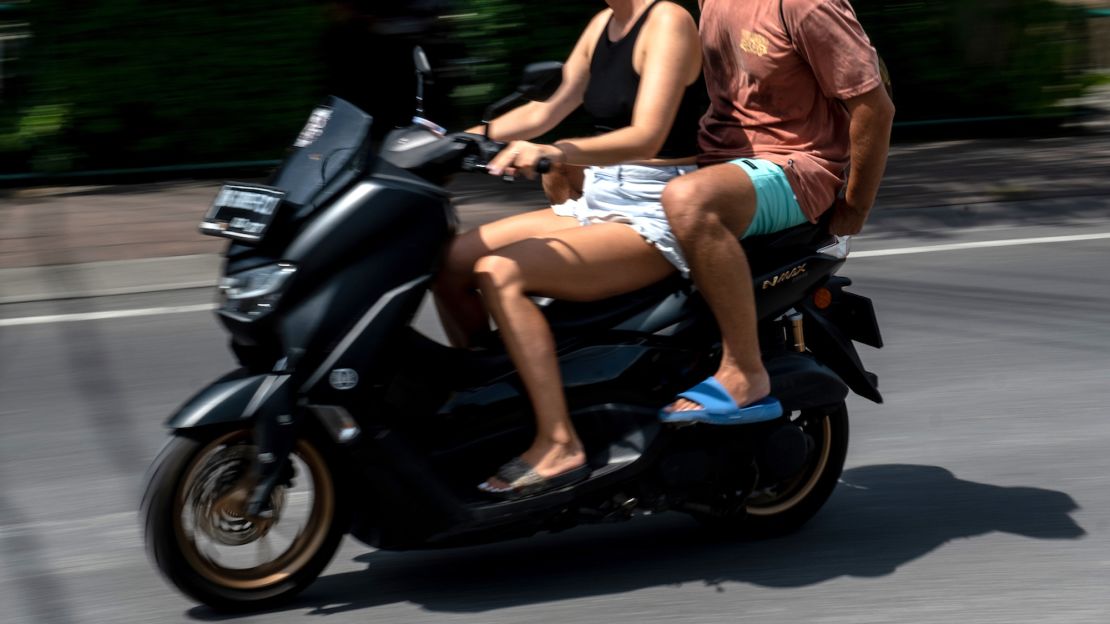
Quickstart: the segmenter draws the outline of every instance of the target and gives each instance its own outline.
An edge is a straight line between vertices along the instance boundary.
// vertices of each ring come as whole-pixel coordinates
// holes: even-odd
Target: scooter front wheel
[[[252,487],[250,470],[256,451],[249,429],[176,433],[156,459],[149,473],[141,510],[147,548],[158,568],[179,590],[214,609],[233,611],[262,609],[289,599],[316,579],[333,556],[346,529],[345,510],[336,475],[317,442],[310,437],[298,439],[290,456],[289,469],[271,498],[272,517],[251,518],[244,511]]]

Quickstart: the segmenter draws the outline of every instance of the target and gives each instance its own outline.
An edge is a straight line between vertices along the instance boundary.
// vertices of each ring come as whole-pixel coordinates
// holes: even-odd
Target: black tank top
[[[649,6],[638,19],[626,36],[615,42],[609,41],[607,23],[595,48],[591,61],[589,82],[584,97],[583,108],[592,117],[595,128],[602,133],[629,126],[640,81],[633,64],[633,53],[638,36],[648,15],[661,0]],[[686,88],[672,128],[662,148],[655,158],[682,158],[696,155],[699,123],[708,106],[708,98],[703,78],[699,76],[697,80]]]

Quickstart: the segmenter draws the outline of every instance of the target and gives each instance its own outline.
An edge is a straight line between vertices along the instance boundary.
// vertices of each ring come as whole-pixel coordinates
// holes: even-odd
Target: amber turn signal
[[[832,303],[832,292],[826,288],[819,288],[814,292],[813,299],[815,306],[819,309],[823,310],[828,308]]]

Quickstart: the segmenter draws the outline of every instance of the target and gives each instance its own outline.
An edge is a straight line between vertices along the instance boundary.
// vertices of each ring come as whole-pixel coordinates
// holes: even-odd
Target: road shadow
[[[1040,198],[1035,200],[991,201],[929,206],[917,208],[902,208],[889,210],[880,203],[868,219],[868,224],[859,238],[870,243],[910,239],[916,244],[942,244],[956,241],[970,228],[1051,227],[1080,227],[1103,222],[1110,206],[1110,193],[1101,195]]]
[[[917,465],[875,465],[848,470],[829,504],[811,524],[795,535],[771,540],[722,542],[709,536],[687,517],[675,514],[480,547],[428,552],[372,552],[356,557],[368,569],[322,577],[283,612],[304,610],[306,615],[327,615],[407,601],[436,612],[469,613],[693,583],[725,589],[726,582],[781,588],[804,587],[845,576],[882,577],[950,542],[998,532],[1045,540],[1076,540],[1087,534],[1069,515],[1080,507],[1064,492],[1028,487],[1002,487],[962,480],[943,468]],[[228,619],[201,606],[187,612],[194,619],[210,621]]]
[[[113,341],[100,323],[57,323],[52,326],[69,350],[64,362],[65,369],[55,370],[59,387],[71,387],[79,399],[80,412],[73,415],[92,430],[92,439],[101,447],[103,457],[110,463],[118,474],[130,478],[141,475],[144,468],[141,450],[145,448],[136,433],[135,418],[126,401],[125,385],[108,360]],[[54,292],[77,293],[94,291],[95,287],[88,282],[89,275],[74,271],[58,271],[45,273],[55,283]],[[67,212],[58,215],[32,213],[33,231],[62,236],[71,225],[67,222],[71,215]],[[65,265],[77,263],[72,250],[63,248],[52,251],[46,248],[36,252],[41,259],[35,266],[44,266],[55,263]],[[49,302],[58,315],[68,311],[63,300]],[[89,300],[89,311],[97,311],[97,299]]]

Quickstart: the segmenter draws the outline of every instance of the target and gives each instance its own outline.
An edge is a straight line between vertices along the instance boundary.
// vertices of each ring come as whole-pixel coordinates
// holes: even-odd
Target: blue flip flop
[[[776,399],[769,396],[744,407],[739,407],[726,390],[714,377],[710,377],[677,396],[701,405],[702,409],[683,411],[673,411],[661,410],[659,415],[660,421],[668,423],[677,423],[698,422],[717,425],[735,425],[748,424],[773,420],[780,417],[783,413],[782,404]]]

